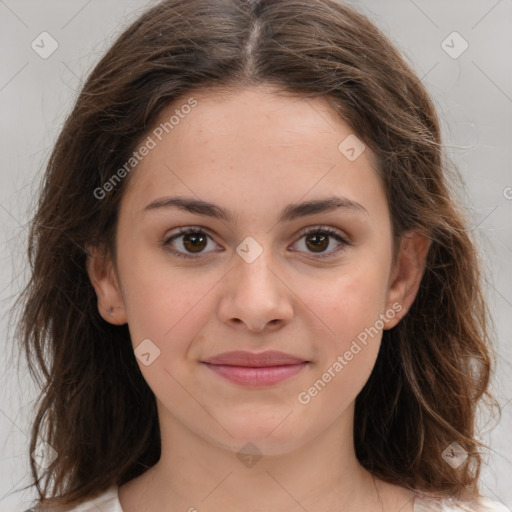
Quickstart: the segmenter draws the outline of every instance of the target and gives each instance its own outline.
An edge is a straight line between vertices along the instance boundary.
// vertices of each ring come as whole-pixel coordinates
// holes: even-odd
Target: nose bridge
[[[248,237],[240,243],[236,249],[237,255],[239,259],[236,264],[236,281],[240,283],[243,288],[244,285],[255,291],[260,290],[265,293],[272,291],[278,284],[275,280],[279,281],[275,275],[275,260],[272,254],[272,250],[269,236],[265,242],[260,236],[260,243],[254,237]]]
[[[292,309],[287,292],[287,288],[279,277],[279,273],[269,244],[259,243],[253,238],[244,240],[236,249],[237,253],[235,257],[234,266],[227,284],[228,288],[222,299],[221,314],[225,321],[237,322],[241,321],[253,330],[261,330],[266,324],[280,320],[286,320],[291,317]]]

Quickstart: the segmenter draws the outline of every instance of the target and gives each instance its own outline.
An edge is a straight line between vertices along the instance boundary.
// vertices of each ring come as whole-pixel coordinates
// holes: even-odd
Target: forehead
[[[294,201],[309,192],[329,192],[341,186],[347,193],[379,193],[380,183],[373,154],[355,135],[351,127],[330,108],[327,101],[319,98],[311,99],[280,92],[267,86],[258,86],[234,92],[216,91],[198,91],[183,96],[166,107],[146,136],[150,138],[152,148],[134,170],[123,199],[139,209],[152,200],[167,193],[179,192],[225,204],[242,196],[248,199],[258,194],[261,203],[278,200],[285,193]],[[358,151],[365,149],[356,159],[347,159],[346,140]]]

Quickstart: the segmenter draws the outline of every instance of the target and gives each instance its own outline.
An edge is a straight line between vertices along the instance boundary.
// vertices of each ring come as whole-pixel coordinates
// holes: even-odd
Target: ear
[[[103,319],[114,325],[121,325],[127,323],[124,301],[120,289],[112,260],[103,247],[87,247],[88,254],[86,262],[86,269],[97,296],[98,310]]]
[[[386,319],[384,329],[390,329],[399,323],[400,319],[407,313],[413,303],[419,289],[420,283],[424,273],[426,260],[431,241],[427,236],[414,231],[409,231],[401,238],[397,256],[390,277],[390,284],[387,296],[387,307],[399,311],[399,315],[396,315],[392,318]],[[401,305],[401,309],[397,309],[397,305]]]

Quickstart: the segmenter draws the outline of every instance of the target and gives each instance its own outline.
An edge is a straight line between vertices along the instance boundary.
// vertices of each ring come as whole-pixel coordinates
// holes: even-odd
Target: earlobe
[[[398,253],[394,267],[390,279],[390,285],[388,290],[387,307],[397,309],[399,304],[401,306],[399,314],[385,321],[385,325],[384,329],[390,329],[399,323],[400,319],[405,315],[411,306],[418,292],[421,281],[424,273],[428,252],[431,245],[431,240],[425,235],[415,231],[408,231],[401,239]]]
[[[123,296],[122,296],[112,260],[105,249],[101,247],[87,247],[88,254],[86,262],[86,268],[88,275],[97,297],[98,310],[103,319],[114,325],[121,325],[127,323]]]

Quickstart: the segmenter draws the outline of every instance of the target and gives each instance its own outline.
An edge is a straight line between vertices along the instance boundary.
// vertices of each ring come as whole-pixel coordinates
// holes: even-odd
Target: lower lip
[[[254,387],[274,385],[287,379],[300,372],[308,363],[304,362],[299,364],[265,367],[249,367],[222,365],[214,365],[206,363],[206,366],[219,375],[235,383],[246,386],[254,386]]]

